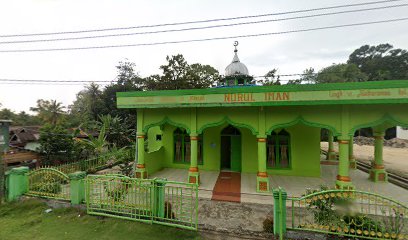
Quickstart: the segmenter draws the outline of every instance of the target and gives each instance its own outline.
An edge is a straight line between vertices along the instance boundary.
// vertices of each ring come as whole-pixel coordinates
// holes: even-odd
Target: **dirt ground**
[[[388,171],[398,173],[408,177],[408,148],[396,148],[384,146],[383,151],[383,156],[384,164],[387,170]],[[355,158],[362,161],[369,162],[374,159],[374,146],[363,145],[361,146],[354,143],[354,154]],[[327,150],[328,146],[328,142],[321,142],[321,149]],[[336,152],[338,151],[338,147],[337,143],[334,143],[334,147]]]

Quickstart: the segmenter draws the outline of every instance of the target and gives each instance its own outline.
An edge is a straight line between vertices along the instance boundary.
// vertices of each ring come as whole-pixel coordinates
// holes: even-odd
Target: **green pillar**
[[[341,189],[354,189],[354,187],[352,183],[351,184],[351,179],[349,175],[349,137],[345,138],[342,138],[340,136],[338,141],[339,147],[339,156],[338,173],[336,183],[336,188]]]
[[[75,204],[74,205],[83,203],[85,199],[85,182],[84,180],[86,176],[86,172],[78,171],[80,172],[76,172],[68,174],[70,181],[70,196],[71,204]]]
[[[337,160],[337,155],[334,149],[334,145],[333,143],[334,139],[333,132],[329,130],[328,135],[328,147],[327,160],[332,161]]]
[[[381,132],[374,132],[375,143],[374,148],[374,162],[372,163],[372,167],[370,170],[370,179],[375,182],[387,182],[388,180],[388,176],[386,171],[385,170],[383,162],[383,148],[384,138],[385,132],[383,131],[379,131]]]
[[[350,169],[356,169],[357,165],[356,166],[356,161],[354,155],[353,146],[354,148],[354,136],[352,136],[350,137],[349,146],[349,165]]]
[[[29,187],[28,177],[27,172],[28,174],[29,168],[27,167],[18,167],[12,169],[6,173],[6,179],[7,201],[12,201],[16,200],[25,193],[28,192],[28,185]]]
[[[190,153],[191,154],[190,159],[190,166],[188,174],[188,182],[191,183],[195,183],[199,184],[199,179],[198,158],[198,137],[196,133],[191,133],[190,136],[190,142],[191,146]]]
[[[284,239],[286,232],[286,204],[287,194],[285,190],[281,188],[279,188],[273,190],[274,204],[274,227],[273,227],[275,235],[279,235],[280,239]]]
[[[147,172],[145,165],[145,158],[144,160],[145,154],[145,146],[144,148],[145,142],[145,138],[146,134],[143,132],[138,132],[137,135],[137,159],[136,178],[146,179],[148,177]]]
[[[159,218],[165,218],[169,219],[171,218],[170,203],[166,203],[165,200],[165,187],[167,179],[155,179],[154,182],[154,192],[155,196],[154,207],[154,215]]]
[[[258,150],[258,163],[257,184],[257,191],[260,192],[269,192],[269,180],[268,175],[266,171],[267,154],[266,149],[266,144],[267,140],[265,136],[258,136],[257,140]]]

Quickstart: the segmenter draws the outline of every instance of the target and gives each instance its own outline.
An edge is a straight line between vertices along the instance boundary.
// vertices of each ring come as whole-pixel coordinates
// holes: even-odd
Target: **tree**
[[[39,141],[41,146],[40,151],[43,157],[43,163],[48,164],[54,164],[60,161],[64,161],[71,160],[74,155],[74,145],[75,143],[73,139],[75,134],[68,134],[67,130],[62,126],[58,124],[52,124],[46,123],[40,130],[40,136]]]
[[[319,71],[315,80],[316,83],[324,83],[345,82],[358,82],[367,81],[367,76],[365,73],[361,72],[359,68],[354,64],[334,64],[330,66],[325,68],[324,68],[320,71]]]
[[[30,110],[36,112],[37,112],[38,117],[45,122],[50,124],[55,125],[61,121],[64,114],[65,113],[63,109],[65,108],[65,107],[61,105],[63,104],[54,100],[46,100],[41,99],[37,100],[37,106],[35,107],[31,107]]]
[[[102,92],[97,84],[91,83],[90,85],[86,86],[84,90],[80,91],[76,96],[76,100],[69,107],[70,118],[69,119],[71,126],[77,126],[81,124],[86,127],[89,127],[88,124],[93,121],[98,121],[98,115],[102,112],[104,107],[104,103],[102,97]]]
[[[266,73],[263,77],[263,79],[255,80],[253,80],[253,84],[254,83],[258,85],[268,86],[273,85],[280,85],[280,76],[278,75],[277,74],[278,69],[274,68]]]
[[[5,119],[12,120],[12,125],[17,126],[21,126],[38,125],[40,124],[40,120],[35,116],[30,115],[25,112],[26,111],[21,111],[21,112],[17,114],[11,110],[6,108],[0,110],[0,119]]]
[[[18,113],[13,121],[14,125],[22,126],[39,125],[41,124],[40,118],[39,120],[38,117],[28,114],[24,111],[20,111],[22,112]]]
[[[408,79],[408,51],[401,49],[394,49],[392,45],[387,43],[385,44],[380,44],[376,46],[364,45],[354,51],[349,57],[347,63],[351,64],[355,64],[360,70],[368,76],[368,81],[389,80],[401,80]]]
[[[162,71],[162,75],[152,75],[145,79],[144,89],[149,90],[169,90],[186,89],[207,88],[213,85],[218,81],[220,77],[218,71],[214,68],[209,65],[202,65],[197,63],[195,64],[189,65],[182,54],[178,54],[170,57],[168,56],[166,57],[167,65],[161,65],[160,68]]]
[[[16,118],[16,115],[11,109],[5,108],[1,110],[0,111],[0,119],[4,119],[13,120]]]

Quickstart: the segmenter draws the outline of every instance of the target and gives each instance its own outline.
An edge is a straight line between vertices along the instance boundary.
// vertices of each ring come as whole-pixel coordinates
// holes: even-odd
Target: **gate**
[[[399,202],[378,194],[368,192],[353,190],[335,190],[309,191],[306,195],[299,198],[289,198],[285,200],[286,193],[281,189],[274,192],[276,205],[281,206],[281,211],[276,207],[278,217],[276,233],[282,236],[284,225],[288,229],[300,231],[310,231],[349,237],[355,237],[359,239],[401,239],[408,240],[408,207]],[[286,209],[290,210],[286,215]]]
[[[70,181],[68,176],[60,171],[52,168],[42,168],[40,169],[34,170],[28,173],[28,191],[26,195],[49,198],[64,200],[70,200]]]
[[[179,182],[175,182],[159,179],[143,179],[131,178],[121,175],[88,175],[86,179],[86,201],[88,214],[107,216],[132,220],[159,224],[178,227],[193,230],[197,230],[198,226],[198,185],[194,184]]]

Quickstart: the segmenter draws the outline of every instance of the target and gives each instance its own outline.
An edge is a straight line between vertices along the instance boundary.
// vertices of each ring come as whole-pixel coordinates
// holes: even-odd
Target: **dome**
[[[249,73],[247,67],[242,63],[240,61],[237,54],[237,50],[236,49],[234,50],[235,54],[231,63],[226,67],[225,72],[225,76],[244,75],[249,75]]]

